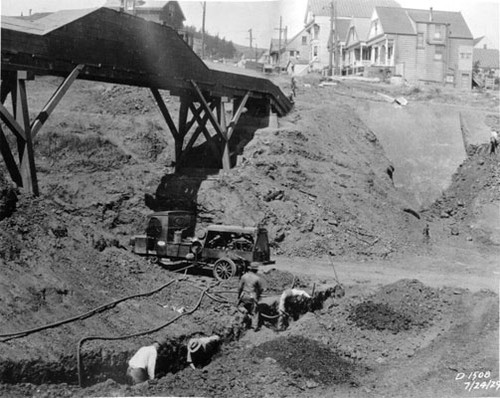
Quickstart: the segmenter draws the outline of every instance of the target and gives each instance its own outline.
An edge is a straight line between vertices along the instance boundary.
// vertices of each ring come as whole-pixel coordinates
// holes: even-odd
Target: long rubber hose
[[[204,295],[206,295],[209,288],[206,288],[201,294],[199,299],[196,305],[192,309],[182,313],[172,319],[161,325],[152,329],[144,331],[126,335],[118,336],[90,336],[84,337],[79,340],[77,344],[77,366],[78,378],[79,386],[82,387],[82,368],[81,349],[82,345],[85,341],[94,340],[119,340],[131,338],[145,335],[153,333],[160,330],[173,323],[183,316],[192,314],[194,312],[198,309],[203,299]]]
[[[26,336],[30,334],[76,321],[85,319],[95,314],[112,308],[122,302],[134,298],[148,296],[157,293],[175,282],[182,279],[174,279],[154,290],[148,292],[136,294],[124,297],[100,306],[85,313],[59,321],[46,325],[34,328],[16,332],[0,334],[0,338],[4,338],[0,342],[5,342],[14,339]]]

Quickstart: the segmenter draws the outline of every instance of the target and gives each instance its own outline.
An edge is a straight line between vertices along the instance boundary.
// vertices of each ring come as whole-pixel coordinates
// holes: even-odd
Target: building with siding
[[[410,82],[422,81],[429,82],[445,83],[459,88],[470,89],[472,76],[473,37],[461,13],[444,11],[408,9],[392,7],[375,7],[372,16],[366,46],[370,54],[369,66],[364,70],[365,75],[375,74],[398,75]]]
[[[295,70],[295,65],[307,65],[309,62],[309,49],[308,34],[305,28],[304,28],[295,35],[289,40],[281,40],[281,48],[279,48],[280,44],[279,39],[271,39],[269,52],[270,58],[270,64],[274,67],[280,66],[283,69],[290,69]]]
[[[352,18],[361,18],[370,19],[375,6],[401,7],[395,0],[309,0],[304,21],[308,35],[309,48],[311,64],[311,69],[316,70],[324,70],[330,65],[330,57],[332,57],[332,64],[341,68],[345,61],[345,47],[347,34],[350,24]]]
[[[177,1],[145,0],[107,0],[104,6],[113,9],[135,15],[147,20],[151,21],[171,27],[179,31],[183,29],[184,20],[186,19],[180,6]]]

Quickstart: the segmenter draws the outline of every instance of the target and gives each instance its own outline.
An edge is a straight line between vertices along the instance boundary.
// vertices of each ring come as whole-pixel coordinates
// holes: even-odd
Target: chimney
[[[433,22],[433,7],[430,7],[429,20],[429,22]]]
[[[483,47],[485,49],[487,49],[487,44],[484,44]]]
[[[32,14],[32,9],[29,9],[29,16],[33,15]]]

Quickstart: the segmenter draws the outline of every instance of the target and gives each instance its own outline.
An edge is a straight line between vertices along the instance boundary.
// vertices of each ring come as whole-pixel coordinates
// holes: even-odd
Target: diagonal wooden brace
[[[73,70],[65,79],[54,93],[45,106],[31,124],[31,137],[34,138],[55,108],[59,103],[65,94],[76,79],[85,66],[85,65],[79,63]]]
[[[150,89],[165,120],[170,130],[173,137],[177,140],[179,137],[179,133],[177,128],[160,93],[157,88],[151,87]]]
[[[21,175],[9,145],[3,131],[0,126],[0,152],[2,155],[10,175],[13,181],[19,186],[23,186]]]
[[[0,118],[14,134],[20,139],[24,141],[26,141],[26,137],[25,132],[23,128],[9,112],[2,103],[1,105],[0,103]]]
[[[191,84],[192,84],[199,98],[200,102],[204,109],[207,113],[212,124],[217,133],[226,141],[227,141],[227,136],[226,131],[222,128],[217,120],[216,116],[213,113],[203,95],[203,94],[198,86],[194,80],[191,80]]]
[[[231,120],[228,126],[228,130],[227,134],[228,136],[228,140],[230,139],[234,131],[235,127],[239,120],[242,114],[249,97],[251,93],[247,92],[239,106],[235,114]]]

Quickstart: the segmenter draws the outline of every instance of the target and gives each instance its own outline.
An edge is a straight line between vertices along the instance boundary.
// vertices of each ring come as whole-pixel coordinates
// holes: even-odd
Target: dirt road
[[[401,279],[417,279],[429,286],[436,287],[451,286],[470,290],[474,292],[483,289],[488,289],[494,292],[499,292],[500,275],[499,258],[498,253],[485,254],[470,248],[448,247],[436,248],[430,253],[423,248],[423,254],[419,256],[401,256],[390,260],[340,261],[332,257],[333,264],[341,282],[346,285],[363,284],[369,286],[375,286],[391,283]],[[278,257],[276,264],[272,266],[283,271],[288,271],[298,275],[308,275],[331,282],[334,278],[334,272],[328,257],[310,259]]]

